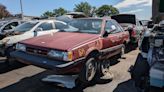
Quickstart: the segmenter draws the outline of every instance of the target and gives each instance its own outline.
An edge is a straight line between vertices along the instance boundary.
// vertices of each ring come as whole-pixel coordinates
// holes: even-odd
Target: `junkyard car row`
[[[18,26],[10,31],[5,31],[5,35],[1,30],[1,34],[0,47],[0,54],[7,57],[7,63],[17,61],[27,64],[30,64],[47,69],[53,70],[55,75],[78,75],[77,80],[84,84],[88,83],[92,81],[97,81],[101,77],[105,75],[107,70],[109,70],[111,61],[110,60],[111,57],[121,58],[125,53],[127,49],[133,46],[140,46],[141,54],[140,54],[143,59],[143,62],[145,57],[149,65],[142,64],[144,68],[147,66],[149,67],[148,69],[142,69],[146,72],[141,72],[142,70],[138,70],[137,61],[135,66],[130,68],[131,74],[135,81],[136,85],[140,86],[143,81],[143,77],[145,78],[143,82],[147,82],[150,77],[150,80],[153,86],[158,85],[153,83],[157,81],[161,81],[160,87],[164,87],[164,79],[160,78],[152,77],[151,75],[154,75],[154,68],[150,68],[151,63],[156,61],[160,61],[159,64],[163,64],[164,51],[163,46],[164,42],[163,33],[163,26],[161,22],[160,26],[155,26],[151,31],[143,25],[140,21],[136,19],[135,15],[131,14],[122,14],[118,15],[115,15],[110,18],[106,17],[100,18],[79,18],[70,20],[66,23],[61,21],[53,20],[34,20],[26,22]],[[138,71],[146,75],[148,70],[150,72],[150,76],[145,75],[146,76],[138,76]],[[153,52],[155,49],[155,52],[159,52],[157,56],[154,56]],[[154,37],[150,37],[150,33]],[[164,74],[162,73],[160,76],[164,76]],[[158,71],[163,72],[163,69]],[[154,60],[154,58],[157,59],[159,60]]]

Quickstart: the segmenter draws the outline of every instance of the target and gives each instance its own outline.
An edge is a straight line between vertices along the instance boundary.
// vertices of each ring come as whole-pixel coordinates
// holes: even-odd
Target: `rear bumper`
[[[46,57],[36,55],[30,54],[20,51],[15,51],[11,53],[10,52],[11,57],[12,57],[19,61],[27,64],[31,64],[37,66],[47,69],[51,69],[52,70],[57,74],[61,74],[74,73],[79,73],[81,70],[83,63],[83,62],[85,59],[83,58],[75,61],[67,62],[65,61],[53,60]]]

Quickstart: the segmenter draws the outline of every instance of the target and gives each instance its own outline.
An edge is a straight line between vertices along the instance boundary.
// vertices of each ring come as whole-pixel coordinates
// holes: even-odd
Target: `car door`
[[[115,20],[112,20],[113,23],[116,27],[116,31],[114,33],[117,37],[117,45],[119,45],[123,44],[124,40],[124,38],[128,39],[128,37],[125,37],[126,33],[121,27]]]
[[[41,23],[40,26],[39,24],[37,28],[36,26],[36,29],[34,31],[34,36],[39,36],[52,33],[53,31],[54,33],[55,28],[54,30],[53,22],[45,22]]]
[[[117,37],[115,33],[114,35],[114,31],[112,32],[111,33],[112,29],[112,25],[114,28],[115,25],[109,20],[107,20],[105,24],[104,32],[105,30],[107,34],[108,32],[108,36],[107,37],[103,37],[103,49],[107,49],[111,47],[113,47],[117,45]]]

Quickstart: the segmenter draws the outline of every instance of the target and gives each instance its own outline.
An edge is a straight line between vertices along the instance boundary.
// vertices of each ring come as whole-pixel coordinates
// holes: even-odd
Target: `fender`
[[[99,53],[100,52],[97,47],[93,47],[89,48],[86,52],[85,57],[87,57],[91,52],[96,51]]]

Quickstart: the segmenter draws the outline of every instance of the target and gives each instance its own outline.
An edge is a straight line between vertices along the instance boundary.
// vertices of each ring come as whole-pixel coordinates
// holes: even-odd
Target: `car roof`
[[[113,16],[124,15],[131,15],[135,16],[135,14],[128,14],[124,13],[126,14],[122,13],[124,14],[116,14],[111,16]]]
[[[110,19],[111,21],[111,18],[109,17],[89,17],[87,18],[76,18],[79,19],[100,19],[104,20],[105,18],[105,20]]]
[[[51,21],[56,22],[54,21],[65,23],[65,22],[57,20],[51,19],[46,19],[42,20],[31,20],[27,22],[47,22]]]

